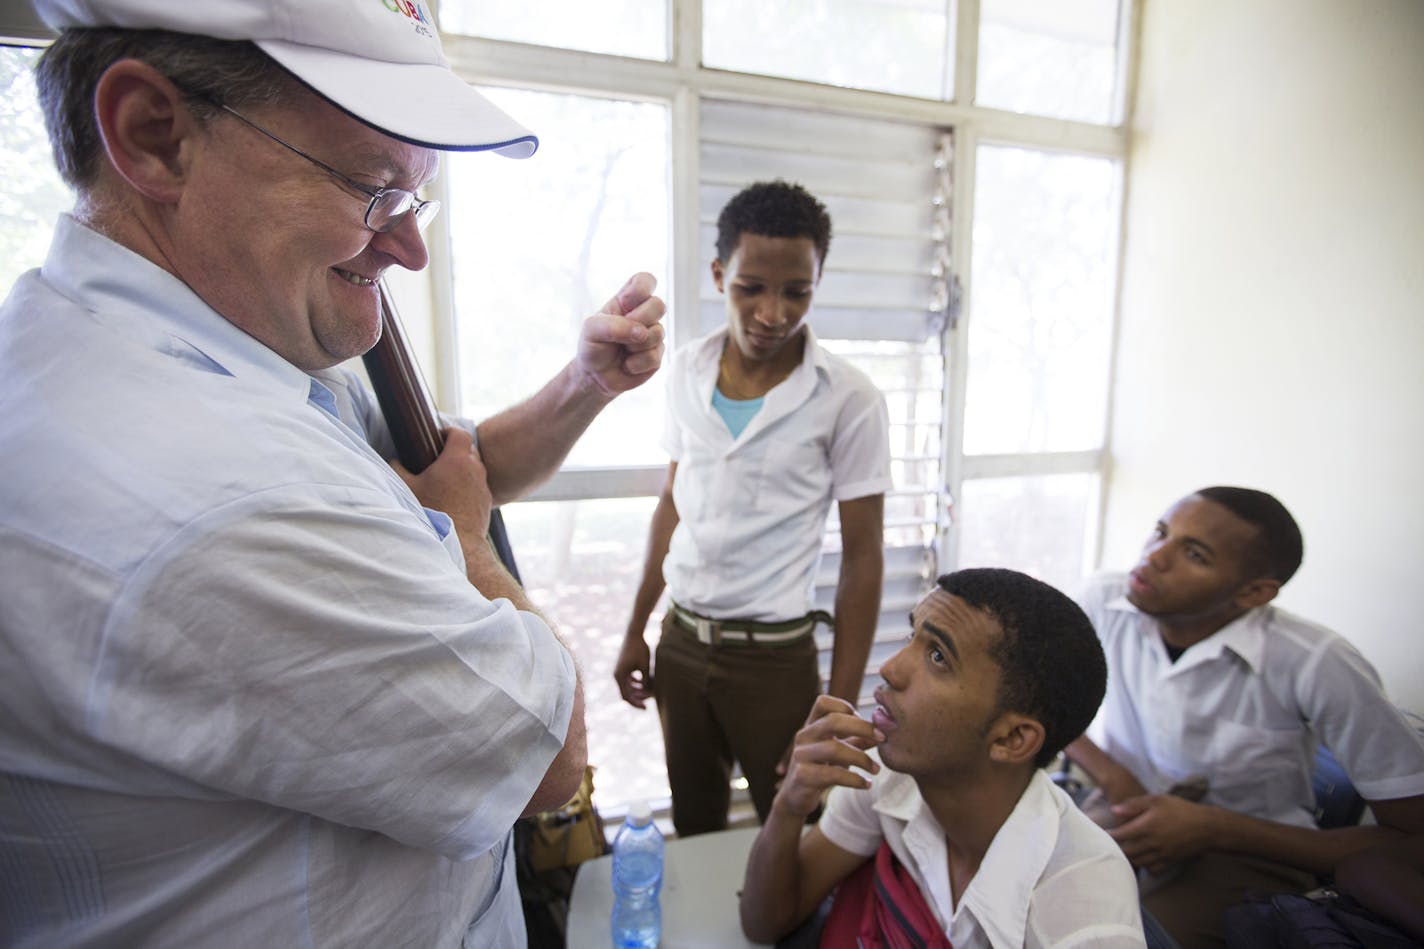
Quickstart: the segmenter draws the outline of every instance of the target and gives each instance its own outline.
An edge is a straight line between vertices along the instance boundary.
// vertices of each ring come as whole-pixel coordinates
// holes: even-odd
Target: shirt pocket
[[[770,440],[761,467],[752,501],[757,510],[772,512],[798,510],[830,496],[832,484],[832,474],[826,452],[818,440],[795,437],[797,433],[780,432]]]
[[[1305,767],[1302,746],[1307,734],[1300,728],[1276,728],[1243,724],[1223,719],[1217,722],[1208,746],[1206,757],[1209,784],[1208,801],[1236,811],[1279,820],[1286,814],[1309,804],[1309,774]]]

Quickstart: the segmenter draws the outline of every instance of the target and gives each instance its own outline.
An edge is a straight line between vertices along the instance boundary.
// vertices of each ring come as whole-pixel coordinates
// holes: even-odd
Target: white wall
[[[1279,602],[1344,633],[1378,667],[1394,699],[1424,713],[1424,241],[1424,3],[1419,0],[1145,0],[1134,140],[1128,171],[1126,243],[1103,565],[1125,568],[1158,515],[1175,498],[1210,482],[1269,489],[1293,511],[1306,535],[1306,562]]]

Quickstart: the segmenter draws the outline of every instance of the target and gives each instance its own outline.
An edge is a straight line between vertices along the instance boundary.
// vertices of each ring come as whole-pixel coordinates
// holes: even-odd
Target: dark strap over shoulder
[[[827,949],[953,949],[927,901],[912,877],[895,857],[887,842],[882,841],[876,855],[843,881],[836,890],[831,910],[821,934],[820,947]]]

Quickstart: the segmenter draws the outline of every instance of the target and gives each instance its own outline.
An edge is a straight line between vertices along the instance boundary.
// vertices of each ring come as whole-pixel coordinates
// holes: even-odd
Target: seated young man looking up
[[[907,645],[883,665],[873,720],[861,719],[847,702],[826,694],[818,698],[796,742],[789,771],[750,854],[741,903],[742,928],[752,940],[773,941],[797,927],[840,885],[821,945],[855,945],[866,919],[922,918],[934,924],[926,944],[953,947],[1144,946],[1133,871],[1112,840],[1051,783],[1041,768],[1092,720],[1105,690],[1105,661],[1087,618],[1068,597],[1044,583],[1008,569],[972,569],[944,576],[911,613],[913,632]],[[827,790],[832,789],[819,824],[803,834],[804,824]],[[899,880],[907,897],[885,899]]]
[[[1105,821],[1131,861],[1153,874],[1143,904],[1183,946],[1221,945],[1223,911],[1251,891],[1306,890],[1352,852],[1424,833],[1424,741],[1384,693],[1377,673],[1346,639],[1269,604],[1302,561],[1301,531],[1283,504],[1267,493],[1239,487],[1211,487],[1178,500],[1157,522],[1136,565],[1128,574],[1096,577],[1081,600],[1103,644],[1109,668],[1109,691],[1089,735],[1070,743],[1066,753],[1092,777],[1113,806]],[[1378,825],[1319,830],[1313,822],[1312,759],[1318,741],[1333,753],[1373,812]],[[1205,779],[1206,795],[1198,804],[1165,792],[1189,778]]]

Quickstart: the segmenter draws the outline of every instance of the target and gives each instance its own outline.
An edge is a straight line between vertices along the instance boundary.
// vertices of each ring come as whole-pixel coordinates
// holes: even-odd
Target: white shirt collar
[[[311,394],[312,377],[217,313],[182,281],[144,257],[104,236],[67,213],[59,218],[50,254],[43,267],[44,276],[54,288],[105,322],[115,321],[112,328],[161,352],[181,358],[206,360],[214,369],[265,389],[287,391],[305,403]]]
[[[1259,606],[1248,611],[1204,640],[1192,646],[1175,665],[1183,670],[1218,657],[1227,649],[1235,654],[1254,672],[1259,672],[1265,646],[1264,628],[1270,606]],[[1143,635],[1153,637],[1160,642],[1160,635],[1154,622],[1134,606],[1124,595],[1109,602],[1106,607],[1111,610],[1135,613],[1145,621],[1139,625]]]
[[[827,355],[817,343],[817,339],[809,325],[803,325],[803,358],[789,375],[766,393],[761,408],[733,443],[732,451],[751,442],[764,429],[793,412],[811,398],[820,382],[829,378]],[[702,405],[710,405],[719,374],[717,364],[726,343],[728,330],[726,326],[704,337],[694,354],[693,366],[701,387],[697,397]]]
[[[957,906],[953,906],[949,888],[946,839],[911,777],[893,773],[885,779],[883,789],[874,802],[874,811],[905,824],[904,841],[943,922],[968,911],[995,947],[1024,946],[1028,913],[1034,890],[1058,843],[1059,817],[1046,773],[1037,770],[1006,821],[996,833],[978,869]]]

